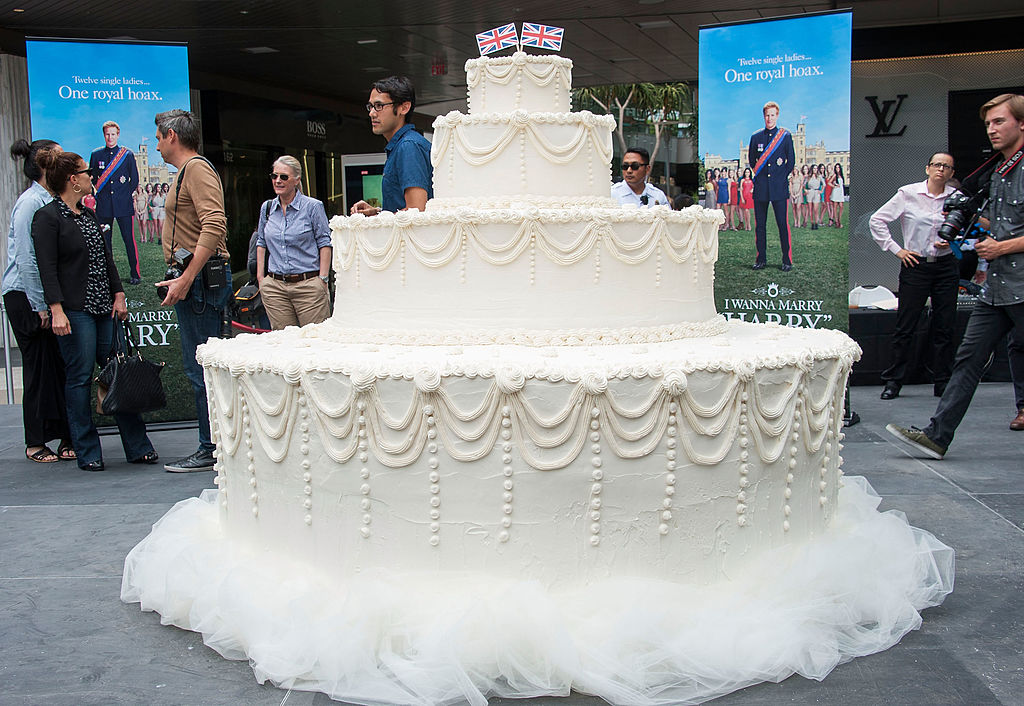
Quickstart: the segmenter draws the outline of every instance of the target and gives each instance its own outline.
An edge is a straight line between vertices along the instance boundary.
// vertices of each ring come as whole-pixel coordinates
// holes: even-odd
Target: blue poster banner
[[[183,372],[177,321],[173,308],[161,307],[152,284],[163,279],[166,268],[159,239],[164,220],[164,203],[176,170],[164,162],[156,147],[154,115],[173,108],[190,109],[187,46],[180,44],[116,43],[33,38],[26,41],[29,90],[33,139],[54,139],[66,150],[80,154],[92,169],[96,194],[84,197],[83,203],[94,208],[101,223],[109,224],[108,235],[128,301],[129,317],[135,338],[147,359],[167,363],[162,377],[168,394],[168,407],[145,416],[149,421],[174,421],[195,418],[194,395]]]
[[[847,329],[848,201],[852,180],[849,147],[852,15],[848,10],[759,21],[702,27],[699,32],[699,149],[704,167],[702,205],[723,210],[726,220],[720,235],[719,259],[716,271],[716,305],[727,318],[792,326]]]

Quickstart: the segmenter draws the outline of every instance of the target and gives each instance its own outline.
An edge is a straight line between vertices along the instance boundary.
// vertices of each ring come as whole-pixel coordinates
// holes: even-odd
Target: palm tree
[[[686,133],[690,138],[695,133],[696,113],[694,109],[694,95],[692,87],[686,83],[635,83],[585,87],[574,89],[574,105],[586,108],[598,107],[606,114],[618,113],[616,133],[620,148],[624,153],[627,148],[624,126],[627,109],[632,109],[639,122],[652,126],[656,144],[651,152],[652,163],[660,147],[663,129],[672,124],[687,123]]]
[[[624,134],[624,125],[625,111],[633,101],[638,89],[642,84],[611,84],[607,85],[577,88],[573,90],[573,106],[589,107],[598,106],[607,114],[612,114],[614,109],[618,113],[616,133],[622,152],[626,151],[626,144]]]
[[[663,131],[667,127],[685,123],[688,136],[692,135],[693,124],[696,116],[694,109],[692,87],[686,83],[667,83],[665,84],[641,84],[648,88],[641,92],[641,102],[639,106],[648,116],[648,123],[652,126],[655,137],[655,145],[651,152],[652,163],[660,147]]]

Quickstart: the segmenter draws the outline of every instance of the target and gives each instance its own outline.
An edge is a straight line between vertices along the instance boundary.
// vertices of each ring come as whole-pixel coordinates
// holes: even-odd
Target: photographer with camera
[[[210,162],[198,154],[200,135],[199,123],[191,112],[177,109],[160,113],[155,116],[157,148],[164,160],[178,169],[173,186],[167,195],[162,240],[164,255],[169,266],[163,280],[156,284],[163,306],[175,306],[179,326],[184,370],[193,387],[199,427],[199,447],[193,454],[165,465],[166,471],[174,472],[213,471],[215,445],[211,440],[208,405],[203,370],[196,360],[196,348],[210,338],[219,336],[231,293],[223,189],[219,176]]]
[[[897,319],[892,338],[893,361],[881,376],[884,383],[881,399],[890,400],[899,396],[911,351],[915,329],[929,296],[932,308],[930,339],[933,355],[932,369],[935,396],[941,396],[951,375],[954,350],[954,333],[959,275],[956,258],[938,235],[938,230],[943,221],[943,202],[956,191],[948,183],[954,173],[953,157],[945,152],[932,154],[925,168],[926,180],[901,187],[894,196],[870,217],[870,228],[873,238],[883,250],[893,253],[901,262],[899,278]],[[898,219],[902,230],[903,248],[892,238],[887,225]]]
[[[982,207],[980,223],[992,236],[979,239],[975,245],[978,255],[990,263],[985,285],[973,310],[956,357],[952,375],[930,423],[925,429],[905,428],[890,424],[886,428],[896,438],[931,458],[940,459],[944,456],[958,426],[966,413],[987,362],[997,345],[1008,332],[1011,337],[1011,344],[1019,350],[1024,340],[1024,165],[1024,95],[1002,94],[984,104],[980,112],[995,154],[990,167],[979,179],[979,192],[988,198]],[[1011,372],[1015,381],[1024,380],[1024,370],[1018,370],[1020,357],[1011,355]],[[1024,426],[1024,401],[1017,396],[1018,414],[1010,427]],[[960,220],[951,212],[944,225]],[[966,179],[964,189],[970,190]]]

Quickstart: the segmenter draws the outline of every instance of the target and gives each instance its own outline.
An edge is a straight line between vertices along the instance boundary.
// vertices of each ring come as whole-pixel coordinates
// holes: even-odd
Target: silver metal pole
[[[668,206],[672,208],[673,199],[670,178],[671,139],[668,133],[666,125],[665,156],[665,193],[669,200]]]
[[[15,400],[14,393],[13,371],[12,369],[10,347],[11,336],[9,330],[9,323],[5,307],[1,296],[0,299],[0,315],[2,315],[2,321],[0,321],[0,328],[2,328],[2,341],[4,352],[6,389],[7,395],[7,405],[13,405]]]

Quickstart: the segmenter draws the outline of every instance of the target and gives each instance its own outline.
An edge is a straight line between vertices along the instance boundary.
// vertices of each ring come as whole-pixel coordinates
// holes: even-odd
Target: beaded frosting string
[[[640,458],[654,452],[664,438],[676,440],[666,447],[675,462],[681,452],[694,464],[709,465],[721,462],[738,439],[743,464],[752,452],[769,464],[785,457],[787,465],[803,451],[815,453],[825,445],[823,465],[836,457],[835,411],[842,403],[841,382],[852,361],[839,359],[813,377],[828,380],[811,391],[806,372],[796,369],[790,382],[775,380],[774,388],[791,390],[765,399],[753,377],[736,375],[724,377],[713,399],[700,404],[685,387],[685,376],[672,372],[645,400],[622,403],[607,387],[609,381],[592,377],[579,381],[558,409],[538,408],[522,390],[524,378],[514,384],[492,381],[483,397],[466,409],[464,397],[447,393],[438,373],[416,373],[416,390],[403,411],[393,414],[394,400],[386,406],[379,397],[372,373],[361,372],[352,379],[353,392],[321,390],[313,373],[290,372],[275,385],[267,385],[267,376],[233,375],[214,369],[207,373],[228,378],[232,400],[211,405],[222,453],[232,456],[242,441],[248,454],[257,443],[271,461],[281,463],[287,454],[294,428],[301,439],[299,449],[310,447],[310,418],[317,422],[319,442],[326,454],[339,463],[371,450],[381,464],[391,468],[406,467],[422,455],[430,430],[442,437],[451,457],[460,463],[479,460],[491,453],[499,439],[514,442],[523,460],[538,471],[567,467],[586,448],[595,409],[602,425],[600,445],[620,458]],[[822,387],[835,391],[832,396],[825,395],[819,412],[811,408]],[[693,434],[671,433],[685,421]],[[702,441],[699,451],[691,441],[699,437]],[[432,407],[429,416],[422,411],[428,403]],[[352,434],[353,425],[363,432]],[[737,505],[745,503],[737,494]]]
[[[384,271],[397,260],[404,267],[405,245],[411,245],[411,254],[422,266],[438,268],[451,263],[459,252],[464,238],[487,264],[501,266],[513,263],[520,253],[538,246],[553,263],[566,266],[582,261],[601,239],[608,254],[626,265],[638,265],[660,254],[676,265],[690,260],[695,268],[715,260],[717,245],[690,238],[687,245],[672,239],[665,218],[676,218],[671,214],[650,214],[651,221],[646,230],[636,239],[628,240],[616,227],[615,212],[597,211],[575,239],[568,243],[562,242],[550,229],[551,223],[546,225],[544,218],[549,218],[549,211],[541,211],[542,218],[524,218],[521,212],[513,211],[505,218],[503,214],[489,215],[479,220],[454,219],[441,239],[429,245],[417,239],[417,228],[396,223],[353,232],[353,240],[358,241],[362,257],[373,271]],[[514,236],[505,241],[493,242],[480,235],[480,225],[504,222],[519,225]],[[390,232],[382,246],[371,246],[372,236],[379,238],[379,227],[389,228]],[[417,216],[404,216],[416,223]]]

